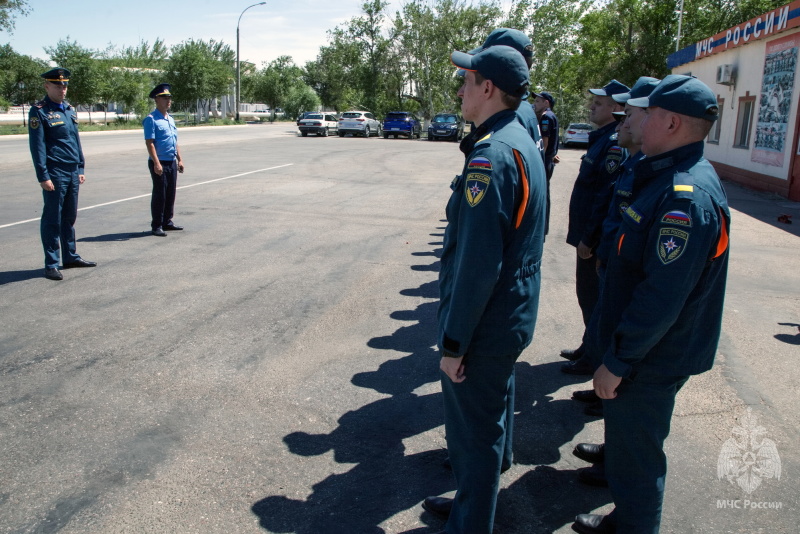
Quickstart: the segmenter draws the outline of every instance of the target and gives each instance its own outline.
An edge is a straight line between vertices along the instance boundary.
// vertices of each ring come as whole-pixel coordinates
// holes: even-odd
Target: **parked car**
[[[562,143],[564,147],[576,144],[588,145],[589,139],[589,133],[595,129],[592,125],[584,123],[571,123],[566,128],[562,137]]]
[[[302,136],[305,137],[310,133],[316,134],[318,136],[327,136],[332,132],[338,131],[338,119],[334,114],[326,113],[310,113],[300,120],[298,126]]]
[[[320,112],[306,111],[305,112],[301,112],[296,121],[297,126],[299,127],[301,120],[302,120],[310,114],[318,113]]]
[[[465,123],[458,115],[451,113],[439,113],[433,119],[431,123],[428,127],[428,140],[433,141],[437,139],[445,139],[458,142],[463,138]]]
[[[415,115],[409,112],[389,112],[384,119],[383,124],[383,136],[386,140],[392,134],[396,140],[400,134],[406,136],[411,139],[416,136],[419,140],[421,136],[421,122]]]
[[[340,137],[344,137],[348,132],[354,135],[361,135],[365,137],[381,135],[381,124],[372,113],[365,111],[349,111],[341,114],[338,123],[338,133]]]

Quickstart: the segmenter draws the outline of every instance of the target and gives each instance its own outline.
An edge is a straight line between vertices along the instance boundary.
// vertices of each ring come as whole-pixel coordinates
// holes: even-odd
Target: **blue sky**
[[[106,0],[28,0],[33,10],[28,16],[17,17],[14,33],[0,32],[0,45],[8,43],[19,53],[48,60],[44,47],[55,46],[59,40],[68,38],[84,47],[104,50],[110,43],[119,47],[136,45],[143,40],[151,44],[159,37],[170,47],[190,38],[223,41],[236,51],[236,24],[242,11],[258,0],[177,0],[113,2]],[[242,61],[250,61],[261,67],[262,62],[273,60],[282,55],[292,56],[296,64],[302,66],[307,61],[315,59],[319,48],[327,43],[327,31],[361,14],[362,0],[268,0],[265,5],[251,8],[242,17],[240,27],[240,51]],[[391,0],[390,13],[394,14],[402,5],[402,0]]]

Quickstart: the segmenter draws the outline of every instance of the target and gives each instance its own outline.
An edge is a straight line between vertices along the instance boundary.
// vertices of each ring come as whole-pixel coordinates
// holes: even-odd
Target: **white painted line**
[[[256,170],[229,176],[183,186],[177,187],[178,190],[216,182],[248,175],[260,172],[268,171],[294,165],[290,163],[273,167]],[[149,192],[148,194],[136,196],[95,205],[81,208],[77,211],[82,211],[115,204],[152,196]],[[40,221],[40,217],[35,219],[30,219],[2,225],[0,225],[0,229],[31,222]]]

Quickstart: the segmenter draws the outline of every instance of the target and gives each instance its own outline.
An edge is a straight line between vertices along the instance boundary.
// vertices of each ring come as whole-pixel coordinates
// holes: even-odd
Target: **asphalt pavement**
[[[38,230],[41,201],[24,135],[0,139],[0,533],[114,533],[119,532],[360,534],[437,532],[443,523],[420,508],[423,497],[455,490],[451,474],[441,465],[446,455],[436,350],[437,274],[450,181],[464,162],[456,144],[423,140],[299,137],[292,123],[179,130],[187,172],[179,177],[175,222],[187,228],[162,238],[149,235],[150,181],[141,131],[83,134],[87,165],[77,225],[78,253],[99,266],[65,271],[62,283],[45,279]],[[679,395],[668,444],[669,468],[661,533],[794,533],[799,530],[800,374],[800,204],[726,183],[733,212],[730,267],[723,334],[714,370],[691,379]],[[586,465],[570,453],[576,443],[602,441],[603,420],[586,416],[570,394],[591,385],[561,372],[560,349],[577,347],[583,329],[574,292],[574,249],[565,244],[568,199],[583,151],[563,150],[553,179],[551,233],[546,241],[541,304],[535,338],[518,363],[514,467],[502,476],[495,532],[502,534],[568,532],[575,514],[612,508],[609,491],[578,484],[575,470]],[[748,476],[746,490],[717,470],[724,443],[737,437]],[[779,222],[782,215],[793,215],[793,225]]]

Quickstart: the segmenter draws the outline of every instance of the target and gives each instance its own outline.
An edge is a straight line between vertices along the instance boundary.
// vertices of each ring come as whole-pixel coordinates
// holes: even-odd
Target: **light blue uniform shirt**
[[[173,119],[170,115],[164,116],[157,108],[143,120],[144,136],[145,139],[154,139],[157,156],[160,161],[175,161],[177,152],[177,129]]]

